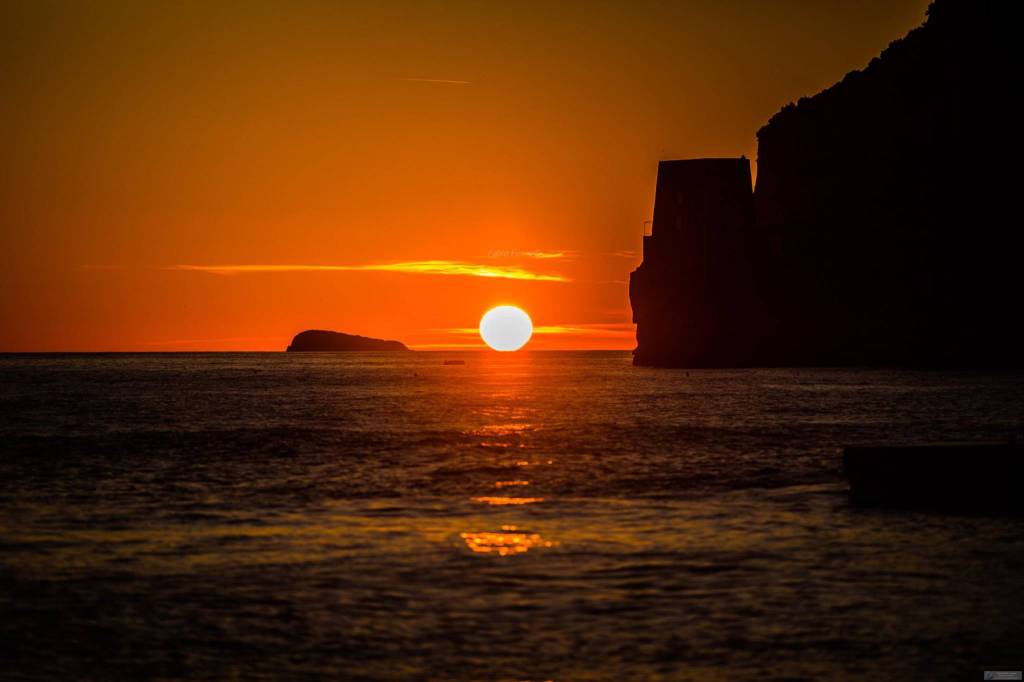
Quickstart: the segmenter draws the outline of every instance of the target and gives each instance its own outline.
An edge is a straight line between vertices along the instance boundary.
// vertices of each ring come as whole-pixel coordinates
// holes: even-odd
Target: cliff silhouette
[[[376,339],[362,336],[322,330],[306,330],[296,335],[285,351],[290,352],[321,352],[344,351],[409,351],[407,347],[399,341]]]
[[[645,238],[643,263],[631,276],[630,293],[637,330],[636,364],[700,367],[802,365],[1022,366],[1014,319],[1023,288],[1019,273],[1023,241],[1009,204],[1012,193],[999,150],[1007,145],[1009,109],[997,97],[1007,86],[998,82],[998,62],[990,58],[993,26],[999,19],[985,3],[938,0],[929,7],[925,23],[892,43],[881,55],[821,93],[786,106],[758,131],[758,177],[751,195],[747,159],[704,159],[660,163],[652,235]]]
[[[737,366],[751,363],[754,346],[750,331],[753,320],[748,316],[756,309],[753,277],[754,209],[749,162],[745,159],[694,159],[659,163],[652,235],[643,237],[643,263],[630,277],[630,293],[637,330],[638,345],[633,358],[637,364],[696,366]]]

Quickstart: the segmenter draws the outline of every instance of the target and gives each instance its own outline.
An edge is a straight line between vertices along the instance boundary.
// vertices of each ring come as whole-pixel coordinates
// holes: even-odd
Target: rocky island
[[[631,275],[629,293],[638,335],[634,364],[688,367],[883,365],[953,367],[1008,367],[1022,364],[1015,320],[1024,291],[1021,263],[1024,232],[1012,222],[1017,192],[1002,150],[1011,136],[1010,111],[997,96],[1007,88],[1006,59],[998,54],[998,15],[983,3],[937,0],[928,8],[926,22],[892,44],[861,71],[854,71],[825,91],[782,108],[758,133],[757,181],[752,192],[750,164],[746,158],[664,161],[659,165],[652,230],[643,240],[643,263]]]
[[[393,340],[384,340],[324,330],[306,330],[296,335],[285,351],[290,352],[322,352],[345,351],[410,351],[403,343]]]

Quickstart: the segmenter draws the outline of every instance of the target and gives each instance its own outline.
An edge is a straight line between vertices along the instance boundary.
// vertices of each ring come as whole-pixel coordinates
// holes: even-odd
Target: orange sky
[[[487,308],[507,302],[527,309],[539,330],[528,348],[633,348],[626,280],[639,260],[642,222],[650,218],[658,159],[756,154],[754,133],[782,104],[827,87],[923,20],[926,0],[883,2],[404,2],[39,2],[0,5],[0,134],[3,140],[0,174],[0,351],[117,350],[280,350],[302,328],[323,328],[400,340],[419,348],[481,343],[471,330]]]

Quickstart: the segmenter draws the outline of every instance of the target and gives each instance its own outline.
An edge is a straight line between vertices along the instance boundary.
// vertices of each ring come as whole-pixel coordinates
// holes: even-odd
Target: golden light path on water
[[[504,375],[508,369],[500,362],[488,368],[487,383],[495,389],[489,396],[493,402],[478,412],[487,422],[466,433],[483,439],[478,443],[484,452],[504,453],[513,448],[519,451],[528,450],[532,437],[544,427],[535,421],[536,412],[518,391],[530,384],[532,363],[521,364],[513,376]],[[555,547],[559,543],[536,532],[524,530],[518,523],[503,523],[498,530],[478,530],[462,532],[458,535],[473,554],[506,557],[523,555],[532,550]],[[524,312],[511,306],[502,306],[491,310],[481,323],[481,333],[492,347],[504,346],[510,349],[521,347],[529,338],[532,323]],[[546,497],[483,494],[470,497],[472,502],[492,507],[513,509],[543,503]],[[553,465],[555,461],[548,459],[534,462],[528,459],[508,460],[500,454],[496,466],[511,467],[524,472],[535,465]],[[493,487],[504,492],[532,486],[531,479],[516,476],[494,480]],[[497,322],[485,324],[492,313],[499,313]]]
[[[487,532],[465,533],[460,534],[469,549],[475,553],[488,554],[496,554],[500,556],[506,556],[523,554],[536,547],[554,547],[556,543],[542,538],[539,534],[519,532],[516,525],[503,525],[501,532]]]
[[[530,485],[530,481],[524,480],[510,480],[506,481],[495,481],[494,485],[498,488],[502,488],[514,486],[525,486]]]
[[[545,498],[539,497],[510,497],[490,496],[472,497],[473,501],[497,506],[522,505],[543,502]]]

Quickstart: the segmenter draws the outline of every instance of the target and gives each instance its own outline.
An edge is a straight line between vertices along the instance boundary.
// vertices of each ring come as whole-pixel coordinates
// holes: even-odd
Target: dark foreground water
[[[1024,424],[1024,376],[849,370],[668,371],[632,368],[627,353],[249,354],[0,357],[0,677],[7,679],[239,679],[453,680],[980,679],[985,668],[1024,668],[1024,527],[1019,519],[853,510],[847,504],[838,468],[841,444],[1000,439]],[[452,357],[465,358],[465,366],[443,366]]]

